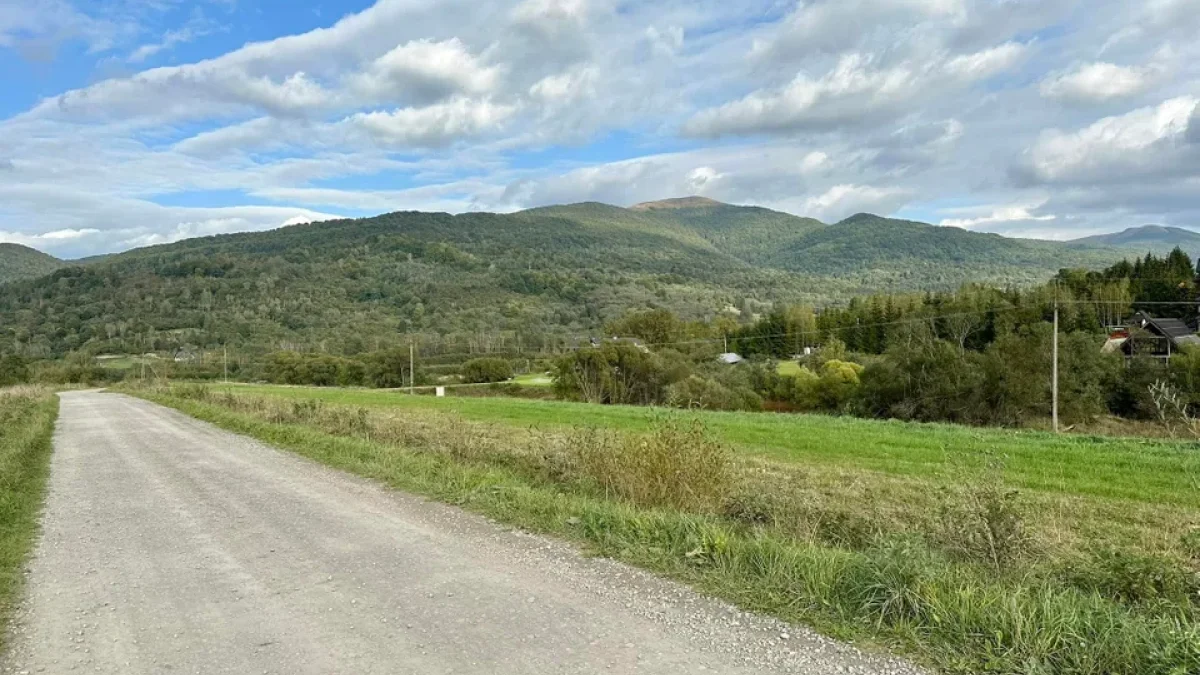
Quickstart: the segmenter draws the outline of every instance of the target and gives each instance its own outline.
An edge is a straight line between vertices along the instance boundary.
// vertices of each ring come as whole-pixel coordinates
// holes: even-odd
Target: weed
[[[612,494],[644,506],[666,506],[704,512],[715,512],[722,505],[731,486],[730,455],[729,449],[714,438],[699,420],[685,421],[673,415],[658,419],[649,435],[619,435],[596,432],[577,448],[579,466],[584,476],[595,482],[605,493]]]
[[[999,572],[1007,569],[1030,550],[1031,541],[1024,527],[1025,520],[1019,491],[1008,487],[1003,480],[1003,461],[994,453],[984,453],[984,466],[982,471],[961,470],[957,484],[943,489],[940,509],[941,527],[937,537],[942,546],[964,559],[982,562]]]

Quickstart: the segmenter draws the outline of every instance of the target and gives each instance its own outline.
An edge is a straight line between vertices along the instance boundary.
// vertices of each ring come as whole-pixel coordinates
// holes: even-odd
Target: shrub
[[[14,354],[0,356],[0,387],[26,383],[30,382],[30,375],[27,363],[22,357]]]
[[[693,375],[685,379],[669,386],[666,395],[667,404],[676,407],[692,409],[723,410],[762,410],[762,398],[747,388],[731,388],[713,379],[697,375]]]
[[[671,417],[657,420],[651,434],[622,436],[593,430],[577,447],[578,465],[583,474],[605,492],[644,506],[669,506],[682,509],[709,512],[717,511],[724,503],[732,481],[730,450],[713,437],[699,420],[684,422],[677,418]]]
[[[1025,529],[1019,492],[1006,486],[1003,482],[1001,461],[988,457],[984,471],[973,475],[964,472],[955,486],[943,490],[940,512],[941,520],[940,543],[950,552],[964,559],[982,562],[999,571],[1009,567],[1029,550],[1031,542]]]
[[[464,381],[471,383],[493,383],[506,381],[513,377],[513,369],[508,361],[500,358],[477,358],[466,362],[463,366],[461,371]]]
[[[831,410],[843,410],[859,387],[860,381],[860,375],[864,369],[862,365],[852,362],[837,360],[831,360],[824,363],[820,380],[819,397],[824,406]]]
[[[584,347],[558,361],[555,374],[555,391],[565,397],[594,403],[651,405],[662,403],[665,399],[667,386],[672,383],[671,377],[675,370],[668,368],[661,358],[627,342],[606,342],[598,347]]]

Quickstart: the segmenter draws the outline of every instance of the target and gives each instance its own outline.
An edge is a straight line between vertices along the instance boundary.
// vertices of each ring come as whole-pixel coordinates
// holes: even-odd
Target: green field
[[[799,374],[801,370],[800,364],[794,361],[783,360],[777,364],[777,373],[784,376],[794,376]]]
[[[553,379],[549,374],[543,373],[529,373],[516,376],[511,382],[521,386],[536,387],[551,387],[553,384]]]
[[[1004,477],[1011,485],[1045,492],[1126,500],[1148,504],[1200,508],[1200,452],[1194,443],[1175,443],[1155,440],[1088,437],[1031,431],[974,428],[937,424],[921,424],[814,415],[710,412],[700,413],[710,430],[742,452],[766,458],[923,478],[950,470],[957,456],[991,451],[1004,457]],[[315,398],[333,403],[450,412],[471,420],[505,424],[520,428],[585,425],[637,431],[647,430],[658,412],[643,407],[599,406],[581,403],[503,398],[437,398],[361,389],[310,388],[261,385],[234,385],[231,389],[243,393],[297,399]]]

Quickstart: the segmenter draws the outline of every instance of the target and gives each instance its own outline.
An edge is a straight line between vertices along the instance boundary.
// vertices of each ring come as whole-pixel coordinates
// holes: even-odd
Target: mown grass
[[[712,433],[741,452],[772,459],[830,468],[864,470],[918,478],[944,473],[961,457],[1001,449],[1006,459],[1001,472],[1006,482],[1015,487],[1073,496],[1084,495],[1200,509],[1200,456],[1195,443],[1050,434],[1036,431],[973,428],[942,424],[923,424],[812,415],[706,412],[702,416]],[[263,385],[235,385],[232,391],[291,399],[314,399],[351,405],[451,412],[467,419],[505,424],[522,428],[572,427],[580,424],[623,431],[648,431],[657,412],[637,406],[600,406],[570,402],[500,398],[454,398],[412,397],[397,393],[358,389],[312,388]]]
[[[5,626],[12,613],[24,578],[23,567],[35,541],[38,528],[38,517],[43,500],[49,469],[53,428],[58,408],[58,400],[49,389],[37,387],[0,388],[0,654],[4,651],[7,634]]]
[[[1126,547],[1090,551],[1088,531],[1125,512],[1132,503],[1083,495],[1023,495],[1001,477],[1003,457],[994,453],[927,480],[880,472],[812,467],[740,454],[705,427],[711,417],[656,417],[645,434],[594,428],[533,429],[469,421],[457,413],[327,404],[312,396],[264,397],[184,387],[139,393],[231,430],[255,436],[330,465],[487,514],[504,522],[569,538],[597,552],[678,578],[748,608],[809,624],[836,637],[854,638],[897,649],[951,673],[1139,673],[1173,675],[1200,672],[1200,536],[1188,529],[1156,537],[1151,512],[1117,528]],[[1152,551],[1155,539],[1174,542]]]

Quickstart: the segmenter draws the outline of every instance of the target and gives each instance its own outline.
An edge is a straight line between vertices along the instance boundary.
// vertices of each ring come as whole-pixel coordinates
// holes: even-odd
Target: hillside
[[[643,213],[661,222],[673,224],[697,234],[718,250],[755,265],[768,265],[775,252],[793,245],[807,235],[827,227],[820,221],[753,206],[735,206],[701,198],[685,198],[635,205],[629,210]]]
[[[1024,284],[1046,279],[1065,267],[1096,267],[1119,259],[1124,255],[1112,249],[1095,246],[1067,246],[1057,242],[1007,238],[998,235],[863,214],[858,214],[833,225],[814,229],[768,257],[764,264],[807,275],[860,280],[865,284],[884,289],[953,288],[970,281],[1004,284]]]
[[[1166,253],[1178,246],[1193,257],[1200,252],[1200,233],[1180,228],[1156,225],[1147,225],[1127,229],[1120,232],[1102,235],[1098,235],[1072,240],[1072,244],[1092,246],[1104,246],[1133,249],[1143,253],[1151,252],[1158,253]]]
[[[594,203],[539,208],[513,214],[401,212],[371,218],[296,225],[272,231],[207,237],[126,252],[0,289],[0,353],[11,348],[31,356],[57,356],[85,347],[100,352],[129,353],[232,344],[260,351],[282,348],[321,349],[336,353],[354,353],[394,343],[400,334],[420,334],[422,342],[469,348],[554,349],[632,309],[663,306],[689,318],[705,318],[734,307],[745,317],[780,303],[828,304],[868,291],[953,289],[966,280],[1028,284],[1046,279],[1064,265],[1100,266],[1122,258],[1122,251],[1019,240],[864,215],[833,225],[760,208],[685,199],[628,209]]]
[[[0,243],[0,284],[16,280],[36,278],[48,274],[66,264],[49,255],[28,247],[11,243]]]

